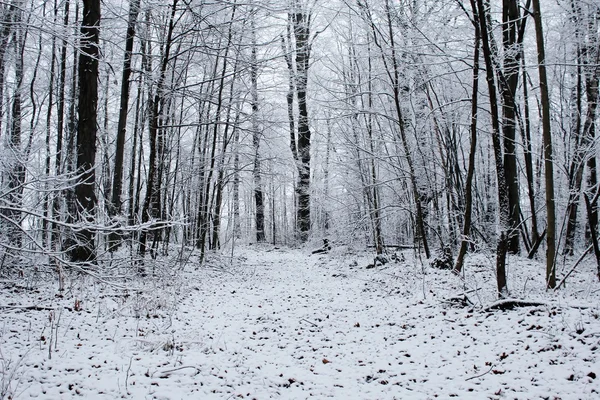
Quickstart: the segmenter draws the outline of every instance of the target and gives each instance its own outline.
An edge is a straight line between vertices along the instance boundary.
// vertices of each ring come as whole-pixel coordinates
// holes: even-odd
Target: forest
[[[505,254],[536,254],[538,247],[545,248],[547,287],[556,287],[555,266],[561,254],[581,253],[597,242],[597,210],[596,131],[599,67],[597,1],[550,1],[543,15],[537,2],[503,1],[501,5],[475,1],[344,1],[321,5],[319,1],[183,2],[175,0],[169,4],[135,1],[125,2],[14,1],[3,4],[0,55],[2,166],[2,270],[16,268],[43,254],[60,275],[62,270],[98,265],[124,245],[143,274],[144,259],[190,247],[201,254],[233,243],[266,242],[288,245],[318,238],[373,246],[379,255],[389,246],[416,246],[427,260],[441,247],[457,259],[448,266],[460,273],[467,252],[491,247],[496,252],[499,296],[505,289]]]
[[[397,294],[389,285],[414,283],[410,296],[436,293],[482,311],[535,307],[551,312],[561,298],[579,302],[572,324],[599,324],[600,276],[598,142],[596,138],[600,75],[600,0],[66,0],[1,0],[0,5],[0,308],[5,326],[16,326],[9,313],[40,313],[48,361],[59,346],[60,309],[75,313],[86,309],[112,317],[126,309],[138,318],[163,318],[161,307],[171,317],[184,281],[223,279],[280,279],[278,273],[296,276],[292,264],[307,265],[314,275],[322,265],[335,279],[353,275],[349,268]],[[0,400],[16,395],[15,374],[24,365],[0,352]],[[244,267],[257,269],[263,258],[265,264],[284,263],[288,271],[246,275]],[[49,295],[50,303],[25,301],[31,290]],[[485,273],[486,297],[479,296],[478,272]],[[131,393],[132,354],[124,383],[127,394]],[[115,296],[116,308],[103,310],[104,296]],[[596,392],[595,372],[580,372]],[[161,342],[172,354],[177,347],[174,337]],[[361,398],[387,398],[387,394],[362,392]],[[318,330],[319,322],[302,315],[309,328]],[[430,275],[435,275],[435,289],[425,290]],[[180,372],[177,362],[160,377]],[[182,366],[183,371],[200,373],[200,367]],[[9,334],[0,333],[1,343],[10,343]],[[283,385],[300,386],[294,376]],[[212,291],[195,288],[205,294],[208,305]],[[278,396],[268,390],[256,397]],[[497,375],[494,362],[486,374]]]

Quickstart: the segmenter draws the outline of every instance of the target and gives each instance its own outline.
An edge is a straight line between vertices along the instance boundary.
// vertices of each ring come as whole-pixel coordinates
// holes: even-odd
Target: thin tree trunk
[[[521,132],[523,147],[527,185],[527,190],[531,216],[531,243],[535,243],[539,237],[539,231],[537,219],[537,214],[534,183],[535,178],[534,174],[532,157],[531,138],[530,113],[528,94],[527,72],[524,67],[525,65],[524,53],[521,58],[522,59],[523,83],[524,120],[524,131]]]
[[[265,209],[264,202],[262,184],[261,162],[260,155],[260,146],[261,134],[258,121],[258,114],[259,108],[258,101],[258,68],[257,55],[256,30],[254,16],[251,16],[251,35],[252,37],[250,67],[251,91],[251,103],[252,113],[251,117],[252,129],[252,138],[254,153],[253,173],[255,212],[256,241],[259,243],[266,241],[265,233],[264,210]]]
[[[130,90],[131,60],[135,34],[135,30],[140,7],[140,0],[131,0],[130,5],[126,37],[122,76],[121,83],[120,103],[119,118],[117,128],[117,134],[113,178],[111,203],[109,207],[109,212],[113,216],[117,215],[121,213],[122,205],[121,197],[123,177],[123,171],[125,144],[127,119]],[[109,249],[117,249],[118,235],[112,233],[109,238]]]
[[[173,0],[169,20],[167,34],[164,45],[164,50],[160,68],[160,74],[152,101],[148,97],[149,119],[149,139],[150,145],[149,164],[145,198],[142,213],[142,224],[147,223],[151,217],[155,218],[160,216],[160,190],[161,184],[159,176],[161,159],[163,155],[161,151],[163,136],[161,123],[162,121],[161,111],[163,111],[165,91],[164,90],[167,69],[170,59],[170,55],[178,0]],[[140,256],[144,256],[147,248],[148,230],[144,229],[141,233],[139,241],[139,252]],[[154,232],[155,237],[158,233]]]
[[[556,287],[555,268],[555,212],[553,162],[553,156],[551,132],[550,109],[550,103],[548,85],[545,61],[545,50],[540,2],[539,0],[533,0],[533,5],[534,11],[533,15],[535,24],[537,49],[538,53],[538,68],[540,84],[542,116],[542,122],[544,153],[545,181],[545,187],[547,218],[547,234],[546,241],[547,245],[546,258],[546,281],[548,289]]]
[[[9,153],[10,165],[6,179],[8,183],[6,200],[10,208],[6,213],[6,217],[12,221],[12,225],[7,226],[5,229],[11,246],[17,247],[21,247],[22,241],[20,229],[18,227],[21,222],[21,214],[20,210],[22,203],[23,186],[25,179],[24,153],[22,147],[22,94],[24,75],[24,62],[22,49],[25,43],[23,37],[22,26],[20,26],[22,12],[19,10],[14,13],[14,18],[12,22],[14,25],[12,32],[15,61],[14,73],[15,85],[11,108],[11,121],[9,143]]]
[[[389,43],[391,51],[392,70],[387,73],[391,75],[393,90],[393,96],[400,136],[410,173],[411,187],[415,204],[416,211],[415,215],[416,233],[416,239],[422,244],[427,259],[431,257],[426,233],[423,209],[421,201],[421,195],[418,187],[415,169],[406,135],[406,130],[404,118],[404,114],[402,110],[400,94],[400,75],[396,52],[390,5],[388,0],[385,3],[387,18],[387,25],[389,36]]]
[[[479,16],[476,10],[475,0],[471,0],[471,6],[473,11],[475,34],[473,63],[472,82],[471,114],[470,129],[471,139],[467,175],[465,185],[465,201],[464,222],[461,241],[454,269],[454,273],[461,273],[469,242],[472,216],[472,206],[473,202],[472,185],[475,167],[475,160],[477,148],[477,126],[478,104],[479,76],[479,66],[481,34],[479,23]]]
[[[58,178],[63,172],[63,146],[65,107],[66,75],[67,41],[66,36],[62,39],[59,67],[57,113],[56,143],[55,162],[55,174]],[[51,242],[56,246],[60,236],[57,222],[61,220],[61,203],[59,196],[55,195],[52,206],[54,219],[52,223],[51,232],[52,230]],[[63,26],[65,34],[69,24],[69,13],[70,1],[66,0],[64,5]]]
[[[78,73],[79,57],[79,52],[76,45],[73,52],[73,58],[72,75],[70,87],[69,100],[70,100],[67,121],[67,143],[64,164],[64,170],[71,180],[76,173],[76,161],[77,157],[76,152],[77,122],[77,115],[78,84],[79,78]],[[71,187],[65,190],[66,209],[66,221],[71,223],[75,221],[77,210],[75,190]],[[75,34],[79,33],[77,28],[79,20],[79,2],[75,2],[75,19],[73,23]],[[64,244],[69,246],[74,239],[72,237],[68,237]]]

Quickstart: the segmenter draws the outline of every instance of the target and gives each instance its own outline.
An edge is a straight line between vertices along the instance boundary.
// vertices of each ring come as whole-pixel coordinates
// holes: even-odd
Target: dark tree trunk
[[[540,2],[539,0],[533,0],[533,6],[534,10],[533,15],[535,24],[536,38],[538,57],[538,68],[540,84],[542,116],[543,142],[544,152],[545,188],[545,192],[547,216],[547,236],[546,241],[547,245],[546,258],[546,280],[548,289],[556,287],[555,268],[555,215],[553,165],[553,156],[551,132],[550,102],[545,60],[545,50]]]
[[[510,228],[508,239],[508,252],[515,254],[519,252],[520,203],[516,146],[516,92],[519,79],[519,63],[518,58],[521,53],[519,48],[522,44],[518,41],[517,32],[520,16],[518,5],[518,0],[503,0],[503,45],[504,49],[503,72],[503,77],[500,81],[500,91],[502,99],[502,127],[504,150],[504,167],[509,200]]]
[[[309,125],[307,98],[308,71],[310,63],[310,14],[299,8],[300,4],[295,4],[296,8],[293,13],[293,27],[296,46],[296,92],[298,103],[298,135],[297,148],[299,160],[298,167],[298,181],[297,185],[298,191],[297,228],[301,242],[305,242],[308,238],[311,226],[310,203],[310,189],[311,133]]]
[[[510,224],[508,192],[506,184],[500,136],[499,116],[497,104],[497,91],[494,74],[493,56],[490,44],[489,34],[486,14],[488,12],[483,0],[477,0],[477,11],[479,18],[480,30],[482,42],[482,46],[486,69],[486,78],[488,85],[490,100],[490,107],[492,123],[492,139],[494,158],[496,165],[496,172],[498,195],[498,217],[499,229],[496,256],[496,267],[497,289],[499,297],[505,297],[508,293],[506,277],[506,254],[508,250],[508,233]]]
[[[162,157],[163,155],[161,150],[163,146],[162,118],[161,111],[163,111],[165,98],[164,88],[166,77],[167,68],[170,60],[170,54],[178,0],[173,0],[170,13],[169,22],[160,69],[160,74],[152,101],[150,95],[148,100],[149,116],[149,139],[150,143],[149,165],[146,192],[142,213],[142,223],[147,223],[151,217],[156,218],[160,218],[161,206],[160,207],[161,189],[160,173]],[[147,248],[148,230],[144,229],[141,233],[139,241],[139,255],[144,256]],[[154,231],[155,237],[160,232]]]
[[[60,176],[63,171],[63,141],[64,131],[65,109],[66,69],[67,49],[68,45],[66,37],[62,39],[59,68],[58,98],[57,111],[56,145],[55,162],[55,175]],[[51,243],[56,246],[60,236],[57,223],[61,218],[61,202],[58,195],[53,198],[53,208],[54,220],[51,227],[52,233]],[[63,28],[66,32],[69,24],[69,15],[70,1],[66,0],[64,5]]]
[[[140,0],[132,0],[130,4],[128,24],[127,28],[121,85],[120,104],[119,117],[117,129],[117,135],[114,166],[111,204],[108,211],[114,216],[119,214],[122,208],[121,197],[123,177],[124,152],[125,144],[127,119],[130,89],[131,63],[131,59],[135,34],[135,29],[140,6]],[[109,237],[110,249],[116,249],[118,241],[118,237],[114,234]]]
[[[14,48],[15,64],[14,70],[15,86],[11,108],[11,121],[9,142],[10,150],[10,165],[7,178],[8,184],[6,200],[10,208],[5,216],[12,222],[5,228],[11,246],[17,247],[21,247],[22,243],[22,239],[20,230],[21,218],[21,208],[22,202],[23,186],[25,179],[24,153],[22,147],[22,94],[24,74],[23,46],[25,44],[23,36],[24,34],[20,25],[21,21],[21,11],[19,10],[14,12],[12,35]]]
[[[475,167],[475,159],[477,148],[477,125],[478,105],[479,71],[479,53],[481,37],[478,15],[476,9],[475,0],[471,0],[471,6],[473,10],[475,34],[473,65],[472,88],[470,129],[471,139],[467,175],[465,185],[465,199],[464,224],[462,234],[462,238],[453,272],[461,273],[464,262],[464,258],[466,254],[469,240],[471,226],[473,198],[472,193],[472,184]]]
[[[80,175],[75,188],[75,192],[77,203],[77,217],[82,226],[77,235],[77,243],[71,254],[73,261],[82,262],[94,262],[96,255],[94,240],[95,234],[92,228],[87,225],[93,224],[96,203],[95,184],[95,167],[97,124],[98,76],[100,6],[100,0],[83,0],[83,14],[81,30],[81,54],[79,60],[79,88],[78,111],[79,116],[76,147],[77,151],[77,170]]]
[[[524,54],[522,54],[523,88],[524,116],[524,123],[523,130],[521,133],[527,182],[527,190],[531,216],[531,243],[535,243],[539,237],[539,231],[537,219],[537,214],[534,183],[535,178],[534,174],[533,165],[531,143],[531,137],[530,114],[528,95],[528,85],[526,77]]]

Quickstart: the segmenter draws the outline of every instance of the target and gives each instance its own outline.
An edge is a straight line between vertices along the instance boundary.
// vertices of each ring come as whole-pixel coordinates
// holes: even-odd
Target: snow
[[[327,254],[311,255],[309,249],[291,249],[268,246],[237,248],[234,257],[214,256],[199,269],[193,258],[182,268],[171,259],[156,264],[154,277],[121,280],[130,288],[125,290],[78,275],[71,278],[65,295],[57,296],[57,283],[49,276],[25,276],[21,282],[0,282],[0,399],[130,398],[135,399],[307,399],[427,399],[456,397],[466,399],[600,399],[600,289],[591,261],[580,266],[559,292],[545,292],[542,263],[515,257],[509,259],[509,287],[512,295],[541,305],[484,311],[495,302],[493,256],[482,254],[469,257],[463,278],[432,268],[408,251],[396,262],[366,270],[373,255],[338,246]]]

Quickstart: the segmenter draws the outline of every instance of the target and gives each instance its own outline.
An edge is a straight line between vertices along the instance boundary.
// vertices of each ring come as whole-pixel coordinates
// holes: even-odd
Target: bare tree
[[[109,208],[109,212],[113,215],[118,215],[121,211],[122,206],[121,197],[123,177],[123,169],[127,119],[129,102],[131,67],[131,61],[136,25],[140,7],[140,0],[131,0],[130,5],[125,44],[125,49],[121,82],[121,88],[119,117],[117,129],[117,137],[115,153],[114,171],[112,190],[111,206]],[[112,246],[109,248],[114,248],[118,239],[113,232],[110,238]]]
[[[548,289],[556,287],[555,268],[555,255],[556,251],[555,236],[555,210],[554,187],[553,156],[550,115],[550,104],[548,82],[546,68],[546,61],[544,40],[541,9],[539,0],[533,0],[533,15],[535,26],[538,57],[538,68],[540,84],[544,157],[545,183],[546,213],[547,211],[547,229],[546,240],[547,244],[546,257],[546,281]]]
[[[84,0],[81,33],[81,55],[79,59],[79,98],[78,108],[79,118],[77,136],[77,170],[80,174],[75,189],[77,204],[78,218],[83,227],[77,233],[77,243],[71,253],[73,261],[82,262],[94,262],[96,257],[95,241],[95,233],[89,225],[93,223],[96,205],[95,182],[95,167],[97,124],[98,78],[99,41],[100,9],[100,0]]]

